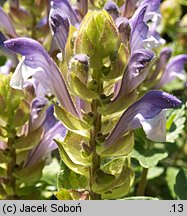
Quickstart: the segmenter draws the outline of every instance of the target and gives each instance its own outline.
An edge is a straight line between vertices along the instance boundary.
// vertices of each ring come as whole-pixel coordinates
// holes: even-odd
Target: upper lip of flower
[[[139,100],[130,106],[123,114],[117,123],[115,127],[107,139],[105,143],[105,147],[112,145],[113,142],[118,139],[127,132],[135,129],[141,127],[141,121],[144,120],[148,119],[152,119],[160,113],[163,109],[170,108],[175,108],[181,105],[181,101],[179,100],[175,97],[165,92],[153,90],[151,91],[150,91],[146,94]],[[137,114],[141,115],[141,119],[137,118]]]
[[[78,114],[72,100],[68,91],[64,80],[57,66],[40,43],[32,39],[26,38],[18,38],[14,39],[11,39],[4,42],[5,47],[26,57],[23,61],[23,64],[30,68],[33,68],[32,76],[39,80],[43,86],[49,89],[50,89],[53,94],[55,94],[59,101],[67,110],[73,114],[73,115],[78,116]],[[18,68],[17,74],[15,73],[14,73],[11,81],[14,80],[14,87],[16,87],[16,85],[20,85],[21,84],[15,82],[20,82],[19,79],[23,80],[24,76],[24,73],[27,73],[27,71],[20,71],[21,69],[21,65],[19,70]],[[16,77],[19,76],[21,77]]]

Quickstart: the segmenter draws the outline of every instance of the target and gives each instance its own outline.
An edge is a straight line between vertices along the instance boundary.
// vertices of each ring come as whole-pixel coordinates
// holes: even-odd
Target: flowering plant
[[[47,161],[46,154],[58,147],[60,155],[61,166],[58,176],[58,191],[56,195],[58,199],[119,199],[128,196],[136,182],[134,161],[138,162],[143,168],[142,176],[137,191],[138,196],[144,195],[147,172],[149,168],[155,166],[162,160],[168,156],[167,152],[159,147],[159,143],[168,142],[174,142],[182,131],[175,132],[175,138],[171,138],[171,126],[175,123],[178,110],[184,110],[184,106],[180,109],[174,111],[173,109],[180,108],[182,103],[179,99],[161,89],[178,77],[185,83],[186,76],[184,68],[187,61],[187,54],[181,54],[171,58],[172,49],[165,46],[166,41],[162,38],[158,31],[161,19],[161,15],[159,11],[160,0],[150,1],[146,0],[107,1],[94,1],[80,0],[73,7],[69,0],[51,0],[49,5],[47,1],[39,1],[44,11],[48,10],[46,17],[40,17],[39,13],[34,13],[29,4],[22,8],[19,1],[10,1],[9,9],[14,18],[18,19],[24,16],[33,24],[29,34],[22,32],[21,37],[15,29],[8,15],[0,7],[0,13],[3,18],[0,22],[3,32],[1,37],[3,53],[9,57],[6,75],[1,75],[0,96],[0,121],[2,138],[0,155],[2,159],[1,163],[6,163],[5,175],[2,179],[3,184],[2,189],[3,193],[2,198],[12,198],[27,197],[28,191],[22,197],[19,192],[23,188],[32,188],[34,184],[41,180],[42,171]],[[44,27],[51,27],[46,30],[49,36],[40,35]],[[45,40],[49,41],[50,51],[45,50]],[[43,18],[36,26],[33,19]],[[16,66],[13,74],[9,76],[9,71]],[[167,116],[170,111],[172,118]],[[51,30],[52,36],[50,41],[49,39]],[[20,54],[21,58],[15,54]],[[28,180],[33,183],[28,184]],[[184,121],[180,124],[184,125]]]

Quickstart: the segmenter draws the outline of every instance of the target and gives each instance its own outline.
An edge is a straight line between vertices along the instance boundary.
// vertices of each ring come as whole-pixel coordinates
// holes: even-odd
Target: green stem
[[[97,143],[97,139],[96,141],[97,136],[101,131],[102,122],[101,120],[102,116],[98,112],[99,101],[96,99],[92,101],[91,106],[92,112],[94,115],[94,119],[93,128],[90,132],[90,146],[92,149],[93,153],[92,161],[92,165],[89,170],[90,176],[90,199],[93,200],[99,200],[101,199],[101,195],[96,193],[93,191],[93,187],[95,180],[95,176],[96,172],[100,167],[100,157],[97,153],[96,151]],[[97,73],[96,73],[94,77],[97,82],[98,82],[98,86],[97,93],[100,95],[103,91],[103,85],[101,81],[100,82],[100,78]]]
[[[92,105],[92,111],[94,114],[94,125],[93,129],[90,132],[90,147],[91,147],[93,152],[92,165],[89,170],[90,176],[90,199],[93,200],[100,200],[101,198],[100,194],[95,193],[92,189],[93,185],[95,181],[95,175],[96,171],[100,168],[100,158],[96,151],[97,142],[96,139],[97,134],[100,132],[101,128],[101,116],[97,111],[98,106],[98,102],[97,100],[93,100]]]
[[[148,168],[143,168],[143,169],[140,182],[139,183],[137,191],[137,196],[143,196],[145,192],[146,187],[147,179]]]
[[[7,177],[8,181],[7,182],[7,186],[11,188],[12,190],[12,194],[7,196],[7,200],[8,199],[12,200],[16,198],[15,192],[16,186],[16,179],[13,174],[15,170],[16,161],[16,157],[15,140],[16,133],[15,131],[11,131],[10,133],[9,131],[9,136],[7,145],[9,150],[9,157],[10,159],[7,165]]]

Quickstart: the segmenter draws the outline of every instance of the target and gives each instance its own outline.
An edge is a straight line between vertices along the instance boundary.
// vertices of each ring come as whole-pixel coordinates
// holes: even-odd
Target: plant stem
[[[143,169],[140,182],[139,183],[137,191],[137,196],[143,196],[144,195],[147,181],[147,178],[148,168],[143,168]]]
[[[96,178],[95,177],[96,172],[100,167],[100,156],[97,154],[96,149],[98,143],[97,142],[97,136],[101,131],[102,122],[101,119],[102,118],[101,114],[98,113],[99,100],[97,99],[93,99],[91,105],[92,112],[94,116],[93,128],[90,132],[90,147],[91,147],[93,152],[91,153],[93,154],[92,159],[92,165],[89,170],[90,176],[90,199],[93,200],[99,200],[101,199],[101,195],[94,192],[93,189],[92,190]],[[103,91],[103,84],[100,79],[99,75],[96,72],[94,77],[98,84],[97,93],[100,95]]]
[[[13,174],[14,172],[15,167],[16,163],[16,151],[14,143],[15,141],[15,131],[11,131],[10,133],[9,131],[9,136],[7,146],[8,144],[9,153],[9,157],[10,159],[7,165],[7,177],[8,181],[7,182],[7,186],[11,188],[12,190],[12,194],[8,196],[7,195],[7,199],[13,200],[14,199],[15,199],[16,180],[16,179]]]
[[[96,139],[97,134],[100,132],[101,128],[101,116],[97,111],[98,106],[98,102],[97,100],[93,100],[92,105],[92,111],[94,114],[94,124],[93,128],[90,133],[90,147],[91,147],[93,152],[92,165],[89,170],[90,176],[90,199],[93,200],[100,200],[101,198],[100,194],[95,193],[92,189],[93,183],[94,185],[95,177],[96,170],[100,168],[100,158],[96,151],[97,142]]]

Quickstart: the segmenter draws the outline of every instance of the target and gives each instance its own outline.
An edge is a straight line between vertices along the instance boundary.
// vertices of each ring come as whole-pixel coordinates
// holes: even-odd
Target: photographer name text
[[[20,213],[46,213],[50,212],[55,213],[55,212],[57,213],[61,212],[68,213],[80,213],[82,212],[82,208],[79,202],[77,205],[71,205],[63,204],[59,205],[59,204],[54,203],[49,205],[44,204],[38,205],[29,205],[23,204],[20,206],[19,207],[14,204],[4,204],[3,207],[3,212],[5,215],[11,213],[11,214]]]

